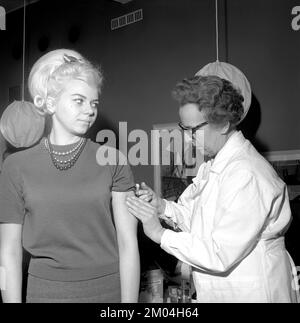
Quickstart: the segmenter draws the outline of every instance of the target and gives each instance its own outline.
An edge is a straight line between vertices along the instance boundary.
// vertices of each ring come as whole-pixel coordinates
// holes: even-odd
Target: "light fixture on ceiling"
[[[23,0],[23,44],[22,75],[22,86],[21,101],[15,101],[8,105],[2,114],[0,121],[0,131],[5,140],[16,148],[26,148],[31,146],[38,142],[44,133],[45,125],[45,117],[39,114],[33,103],[25,100],[25,66],[26,34],[26,12],[27,0]]]
[[[226,79],[232,83],[236,88],[240,89],[242,95],[244,99],[243,104],[244,112],[241,118],[238,123],[240,123],[246,116],[250,107],[251,103],[252,94],[251,90],[251,86],[245,75],[236,67],[226,62],[219,62],[219,23],[218,4],[218,0],[215,0],[215,12],[216,34],[216,61],[208,64],[201,68],[195,75],[200,76],[214,75],[219,77],[223,79]]]

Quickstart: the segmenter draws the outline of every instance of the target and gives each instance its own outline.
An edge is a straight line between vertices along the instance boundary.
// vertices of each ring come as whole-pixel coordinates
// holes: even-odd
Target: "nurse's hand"
[[[165,201],[161,198],[148,186],[143,182],[140,184],[142,185],[136,184],[136,191],[135,193],[138,198],[146,202],[148,202],[154,207],[157,209],[158,214],[163,214],[165,209]]]
[[[129,212],[142,222],[143,226],[144,232],[150,239],[157,243],[160,243],[162,235],[165,230],[161,225],[158,216],[157,212],[157,208],[153,206],[149,203],[144,201],[143,200],[133,196],[129,196],[126,198],[126,202]]]

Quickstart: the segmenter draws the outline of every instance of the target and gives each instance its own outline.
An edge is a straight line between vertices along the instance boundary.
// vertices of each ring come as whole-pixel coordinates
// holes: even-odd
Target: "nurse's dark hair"
[[[193,77],[184,79],[184,80],[178,83],[172,93],[173,98],[182,106],[188,103],[194,103],[198,105],[199,110],[203,112],[208,123],[216,125],[225,125],[228,121],[232,127],[238,124],[241,119],[244,112],[243,103],[244,99],[239,90],[234,87],[228,80],[222,79],[217,76],[195,76]]]

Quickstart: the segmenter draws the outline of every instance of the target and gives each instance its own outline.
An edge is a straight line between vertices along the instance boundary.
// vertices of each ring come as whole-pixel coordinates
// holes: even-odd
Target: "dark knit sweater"
[[[111,204],[111,191],[128,191],[134,187],[134,181],[129,165],[112,165],[100,166],[96,160],[96,155],[99,145],[89,140],[79,158],[73,167],[66,171],[61,171],[55,168],[51,161],[49,153],[45,148],[43,139],[40,144],[27,150],[13,154],[5,160],[0,178],[0,222],[23,224],[23,246],[32,256],[28,273],[45,279],[63,281],[76,281],[99,277],[118,271],[118,252],[115,227],[114,228]],[[54,149],[64,151],[72,149],[76,144],[64,146],[53,146]]]

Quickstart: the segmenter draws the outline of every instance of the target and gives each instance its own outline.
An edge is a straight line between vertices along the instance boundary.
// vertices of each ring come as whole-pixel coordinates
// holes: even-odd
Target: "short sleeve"
[[[133,174],[126,158],[123,158],[123,161],[118,160],[117,165],[113,166],[111,166],[113,175],[112,180],[112,191],[121,192],[125,192],[129,191],[134,190],[135,186],[135,183]]]
[[[15,161],[8,157],[4,162],[2,171],[0,175],[0,223],[10,223],[23,224],[25,211],[23,196],[22,191],[22,183],[20,174],[16,165]]]

